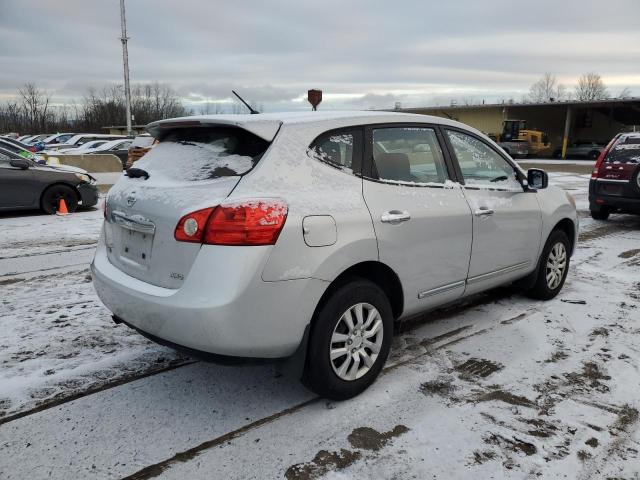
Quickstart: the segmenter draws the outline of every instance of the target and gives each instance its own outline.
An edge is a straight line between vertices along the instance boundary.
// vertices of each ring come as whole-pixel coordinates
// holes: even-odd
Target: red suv
[[[614,212],[640,214],[640,133],[620,133],[615,136],[600,155],[594,167],[591,177],[589,189],[589,195],[590,209],[592,218],[599,220],[606,220],[610,214]]]

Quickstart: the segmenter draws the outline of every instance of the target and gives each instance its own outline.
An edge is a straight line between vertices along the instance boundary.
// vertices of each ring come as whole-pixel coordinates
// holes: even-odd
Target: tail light
[[[238,246],[263,245],[271,245],[275,244],[285,223],[288,211],[287,205],[283,200],[265,199],[259,199],[227,204],[195,211],[182,217],[175,228],[174,238],[179,241],[217,245],[234,245]]]
[[[592,180],[598,178],[600,168],[606,157],[613,145],[618,139],[619,135],[616,135],[607,145],[603,151],[600,154],[594,166],[591,176]]]

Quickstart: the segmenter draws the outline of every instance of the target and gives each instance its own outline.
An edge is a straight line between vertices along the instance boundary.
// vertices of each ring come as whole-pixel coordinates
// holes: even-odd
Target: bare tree
[[[562,100],[566,98],[566,87],[558,82],[556,76],[549,72],[545,72],[543,76],[538,81],[531,85],[528,97],[528,100],[532,102],[548,102],[552,99],[558,100]]]
[[[575,91],[577,100],[586,101],[597,100],[607,98],[608,92],[606,87],[600,75],[596,73],[590,72],[582,75],[579,79]]]
[[[19,93],[22,103],[21,107],[24,113],[26,123],[25,127],[30,130],[42,132],[46,131],[50,98],[49,94],[43,91],[38,89],[34,83],[26,83],[19,89]]]
[[[631,94],[630,88],[626,87],[622,89],[618,96],[618,98],[624,98],[633,96]]]

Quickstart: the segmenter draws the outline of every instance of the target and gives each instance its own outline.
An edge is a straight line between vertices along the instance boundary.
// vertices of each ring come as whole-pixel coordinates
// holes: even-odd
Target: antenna
[[[252,108],[238,93],[233,90],[232,89],[232,93],[248,108],[251,114],[259,114],[259,112]]]

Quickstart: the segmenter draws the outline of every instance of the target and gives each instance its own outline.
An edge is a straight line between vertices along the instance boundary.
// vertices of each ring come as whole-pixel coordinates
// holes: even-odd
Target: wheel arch
[[[65,186],[71,188],[77,196],[78,203],[82,198],[82,197],[76,185],[63,181],[56,181],[45,186],[40,193],[38,203],[38,205],[42,208],[43,197],[48,190],[53,187],[58,186]]]
[[[390,267],[383,263],[378,261],[364,261],[349,267],[339,274],[329,285],[321,297],[314,312],[314,319],[318,309],[335,290],[349,281],[354,278],[360,278],[371,281],[381,288],[387,296],[391,305],[393,313],[395,319],[399,318],[402,314],[404,307],[404,299],[402,285],[398,276]]]
[[[575,250],[576,236],[576,227],[574,223],[571,219],[567,218],[563,218],[555,224],[549,235],[555,231],[559,230],[564,232],[567,236],[569,240],[570,244],[570,250],[572,256]]]

